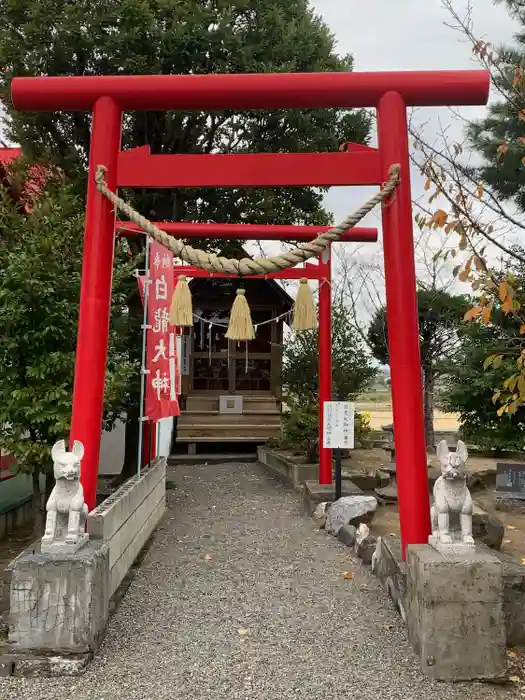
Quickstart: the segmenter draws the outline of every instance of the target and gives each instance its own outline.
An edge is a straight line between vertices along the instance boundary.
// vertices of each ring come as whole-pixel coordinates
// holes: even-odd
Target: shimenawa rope
[[[378,204],[383,203],[396,189],[400,181],[400,166],[395,164],[390,167],[388,180],[383,184],[379,192],[371,198],[353,214],[347,217],[343,222],[329,230],[320,234],[312,241],[300,244],[290,250],[271,257],[255,259],[245,258],[240,260],[232,259],[205,252],[187,245],[161,230],[108,188],[104,175],[106,167],[99,164],[95,177],[98,190],[118,209],[156,241],[170,250],[179,258],[191,265],[210,271],[236,275],[240,277],[244,275],[262,275],[287,269],[318,255],[332,242],[337,242],[343,234],[353,227]]]

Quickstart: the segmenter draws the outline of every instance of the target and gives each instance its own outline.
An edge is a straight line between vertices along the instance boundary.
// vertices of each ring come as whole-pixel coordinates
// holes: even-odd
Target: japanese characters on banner
[[[354,426],[355,404],[351,402],[328,401],[323,403],[323,438],[322,447],[332,449],[354,449]]]
[[[158,243],[152,242],[150,246],[149,265],[149,285],[147,315],[147,361],[145,415],[149,421],[156,421],[160,419],[180,415],[178,396],[180,392],[180,375],[177,354],[176,328],[169,324],[169,307],[174,290],[173,269],[173,254]]]

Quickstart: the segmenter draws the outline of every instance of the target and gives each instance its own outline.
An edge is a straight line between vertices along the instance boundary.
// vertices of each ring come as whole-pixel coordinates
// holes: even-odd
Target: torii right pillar
[[[383,181],[387,181],[389,168],[394,164],[400,164],[400,182],[392,197],[383,205],[382,216],[387,318],[396,459],[400,467],[397,471],[398,497],[403,551],[407,543],[425,541],[425,533],[430,534],[430,515],[422,390],[413,234],[410,171],[406,107],[403,97],[398,92],[386,92],[380,99],[377,107],[378,137]]]

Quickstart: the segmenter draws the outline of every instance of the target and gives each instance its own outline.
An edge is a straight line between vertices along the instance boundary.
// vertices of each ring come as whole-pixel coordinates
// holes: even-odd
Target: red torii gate
[[[490,83],[488,71],[385,72],[381,73],[233,74],[129,76],[36,77],[16,78],[12,81],[12,101],[15,109],[31,111],[93,111],[78,340],[75,373],[71,439],[80,439],[85,446],[82,474],[88,506],[94,506],[100,444],[114,246],[115,216],[111,203],[98,192],[94,178],[97,165],[105,165],[108,187],[114,191],[119,187],[250,186],[379,184],[387,180],[390,165],[400,164],[401,183],[382,213],[388,324],[402,545],[426,542],[430,525],[420,366],[406,107],[413,106],[486,105]],[[379,150],[361,146],[346,153],[215,155],[150,155],[148,150],[120,152],[123,110],[232,110],[336,108],[371,108],[377,109]]]

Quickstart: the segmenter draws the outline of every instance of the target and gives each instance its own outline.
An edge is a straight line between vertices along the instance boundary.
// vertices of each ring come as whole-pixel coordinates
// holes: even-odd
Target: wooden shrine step
[[[182,411],[178,421],[178,426],[186,426],[202,424],[216,425],[239,424],[280,425],[281,421],[281,414],[277,411],[269,411],[265,412],[259,411],[255,411],[245,412],[241,414],[227,413],[221,413],[217,410],[193,411]]]
[[[279,437],[281,433],[281,428],[280,424],[270,425],[265,425],[249,423],[238,423],[218,424],[209,424],[177,425],[177,441],[182,439],[189,441],[195,438],[206,438],[213,440],[219,437],[223,439],[227,438],[230,441],[235,441],[240,438],[247,438],[253,440],[266,440],[272,437]]]

